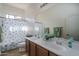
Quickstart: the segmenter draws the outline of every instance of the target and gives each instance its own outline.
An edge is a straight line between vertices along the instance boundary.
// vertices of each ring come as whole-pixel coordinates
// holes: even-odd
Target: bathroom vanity
[[[31,41],[27,39],[26,40],[26,52],[27,52],[29,56],[57,56],[55,53],[51,52],[47,49]]]
[[[29,56],[79,56],[79,50],[78,52],[79,48],[79,46],[78,48],[79,44],[78,46],[79,42],[74,42],[74,44],[72,48],[68,48],[66,45],[66,43],[65,43],[61,45],[57,44],[56,41],[55,42],[53,37],[51,40],[44,40],[41,38],[39,39],[34,37],[28,38],[26,36],[26,54],[27,52]],[[62,42],[62,43],[65,42],[64,38]]]

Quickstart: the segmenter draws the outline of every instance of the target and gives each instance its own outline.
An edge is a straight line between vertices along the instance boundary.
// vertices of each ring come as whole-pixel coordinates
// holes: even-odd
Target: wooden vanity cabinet
[[[37,45],[36,49],[37,47],[36,54],[38,56],[48,56],[48,50],[47,50],[44,48],[38,45]]]
[[[48,50],[39,45],[35,43],[30,41],[31,40],[26,39],[26,53],[30,56],[57,56],[55,53],[51,52]]]

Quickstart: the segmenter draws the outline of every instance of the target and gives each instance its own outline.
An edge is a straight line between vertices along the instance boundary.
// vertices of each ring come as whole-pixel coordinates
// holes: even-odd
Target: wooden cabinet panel
[[[37,51],[36,52],[37,56],[48,56],[48,50],[47,50],[42,47],[38,45],[37,46]]]
[[[36,44],[30,41],[30,56],[36,56]]]
[[[26,39],[26,52],[29,56],[30,48],[30,42],[29,44],[30,41]]]
[[[58,56],[56,54],[49,51],[49,56]]]

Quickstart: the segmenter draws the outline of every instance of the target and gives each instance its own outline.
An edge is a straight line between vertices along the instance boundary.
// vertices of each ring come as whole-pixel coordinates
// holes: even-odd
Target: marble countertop
[[[49,40],[45,40],[41,38],[39,39],[35,37],[29,37],[31,38],[26,37],[25,39],[27,39],[45,48],[46,49],[47,49],[52,52],[58,55],[63,56],[79,56],[79,42],[75,41],[74,40],[72,48],[67,47],[66,41],[67,40],[63,38],[62,43],[64,44],[60,45],[55,43],[57,42],[53,40],[56,40],[56,38],[53,38]]]

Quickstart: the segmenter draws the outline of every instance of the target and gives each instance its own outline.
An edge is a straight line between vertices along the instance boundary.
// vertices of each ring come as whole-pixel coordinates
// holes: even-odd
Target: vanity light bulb
[[[28,27],[24,26],[23,28],[22,26],[22,31],[28,32],[29,28],[28,30]]]
[[[17,27],[11,27],[8,29],[12,32],[13,32],[17,31]]]
[[[35,31],[39,31],[39,27],[35,27]]]

